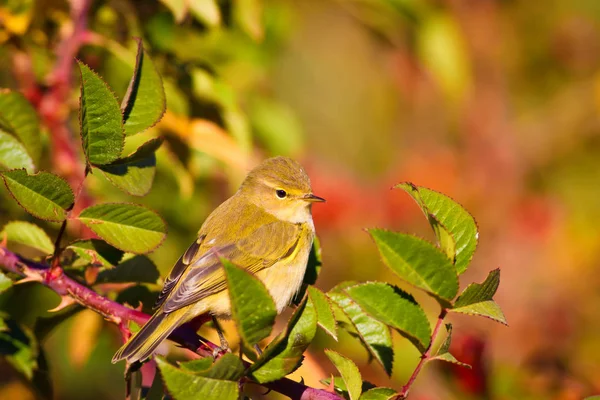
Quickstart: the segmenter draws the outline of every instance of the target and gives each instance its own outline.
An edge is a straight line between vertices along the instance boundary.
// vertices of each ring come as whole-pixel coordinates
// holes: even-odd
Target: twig
[[[421,356],[421,358],[415,369],[409,379],[407,383],[403,386],[401,391],[396,398],[398,400],[406,399],[409,393],[411,387],[416,379],[422,368],[425,364],[431,357],[431,353],[434,342],[437,336],[442,325],[444,319],[447,313],[447,309],[443,308],[439,316],[431,336],[429,345],[426,350]]]
[[[141,326],[151,317],[140,311],[134,310],[106,298],[89,288],[75,281],[63,273],[59,276],[52,279],[47,279],[52,270],[47,266],[24,258],[10,251],[4,247],[0,245],[0,268],[24,277],[23,281],[38,281],[51,289],[64,298],[68,296],[83,306],[100,314],[109,321],[121,326],[131,321]],[[293,400],[342,400],[338,395],[319,389],[312,388],[289,379],[284,378],[277,381],[261,385],[289,397]],[[185,348],[190,350],[203,357],[212,357],[212,349],[219,346],[204,339],[195,333],[194,329],[184,325],[175,331],[169,338]]]

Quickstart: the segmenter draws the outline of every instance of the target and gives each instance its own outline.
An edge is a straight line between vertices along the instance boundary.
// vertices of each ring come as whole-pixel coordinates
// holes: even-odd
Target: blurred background
[[[159,151],[155,184],[148,197],[134,198],[118,191],[97,173],[89,178],[81,208],[90,202],[135,201],[156,209],[168,222],[169,234],[163,246],[150,255],[163,276],[190,243],[207,214],[234,191],[249,168],[264,157],[280,154],[300,159],[311,176],[315,193],[329,200],[313,209],[322,248],[323,269],[316,285],[326,291],[343,280],[387,280],[400,284],[379,260],[377,249],[362,228],[383,227],[434,239],[419,209],[404,192],[389,188],[406,180],[446,193],[467,207],[479,223],[480,242],[471,267],[461,278],[461,286],[485,279],[490,269],[501,268],[501,283],[496,299],[506,314],[509,328],[486,319],[449,317],[454,326],[453,354],[474,367],[470,371],[429,363],[411,391],[411,399],[580,399],[600,392],[600,274],[600,161],[600,3],[596,0],[264,0],[213,1],[71,0],[0,0],[0,86],[21,90],[40,111],[47,132],[43,168],[57,172],[75,186],[83,171],[77,128],[78,79],[69,60],[76,55],[103,76],[120,100],[125,93],[135,57],[134,35],[142,38],[164,80],[169,110],[160,125],[131,139],[130,148],[155,135],[165,135],[167,143]],[[112,365],[109,358],[120,345],[119,331],[93,312],[82,311],[58,326],[42,342],[55,399],[123,399],[123,364]],[[388,378],[353,338],[342,334],[339,344],[319,333],[302,367],[293,376],[312,386],[323,387],[318,381],[334,372],[321,350],[329,346],[356,360],[366,381],[400,389],[418,362],[418,352],[397,335],[393,377]],[[60,298],[39,284],[18,285],[0,296],[0,307],[27,326],[56,306]],[[36,398],[21,378],[0,362],[0,398]],[[30,218],[0,188],[0,222]],[[417,294],[433,321],[439,312],[433,300]],[[33,221],[55,235],[58,225]],[[87,234],[75,225],[69,232],[71,239]],[[54,102],[43,101],[61,84]],[[226,325],[228,337],[236,341],[231,325]],[[210,328],[203,334],[216,340]]]

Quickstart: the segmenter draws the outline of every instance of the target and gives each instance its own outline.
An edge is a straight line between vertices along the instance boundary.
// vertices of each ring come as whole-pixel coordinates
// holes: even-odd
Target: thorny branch
[[[93,290],[68,277],[60,268],[61,273],[57,276],[51,274],[49,266],[26,259],[10,251],[4,247],[0,245],[0,267],[6,271],[17,274],[25,278],[18,282],[36,281],[43,284],[64,298],[61,304],[67,304],[75,302],[102,315],[105,319],[122,327],[127,325],[131,321],[141,326],[151,317],[142,312],[127,307],[104,297]],[[298,382],[285,378],[262,386],[289,397],[293,400],[341,400],[338,395],[319,389],[312,388]],[[184,325],[173,333],[169,338],[185,348],[190,350],[203,357],[212,356],[213,350],[217,345],[206,340],[197,335],[194,329]]]

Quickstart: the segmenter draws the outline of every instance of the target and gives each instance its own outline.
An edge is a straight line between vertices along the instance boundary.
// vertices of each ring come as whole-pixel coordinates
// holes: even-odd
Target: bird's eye
[[[275,191],[278,198],[283,199],[287,196],[287,192],[285,190],[279,189]]]

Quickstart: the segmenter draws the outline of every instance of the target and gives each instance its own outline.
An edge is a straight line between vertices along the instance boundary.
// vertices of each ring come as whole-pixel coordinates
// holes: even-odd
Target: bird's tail
[[[159,310],[144,324],[140,330],[129,339],[115,354],[112,359],[112,364],[124,359],[131,363],[137,361],[141,361],[149,357],[158,345],[165,339],[182,323],[185,315],[185,309],[181,309],[168,314]]]

